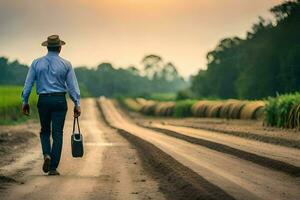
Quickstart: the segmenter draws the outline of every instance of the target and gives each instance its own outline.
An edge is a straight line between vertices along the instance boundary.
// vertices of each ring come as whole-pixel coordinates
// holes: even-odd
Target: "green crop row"
[[[22,87],[16,86],[0,86],[0,124],[5,124],[16,123],[28,119],[28,117],[24,116],[21,111],[22,102],[21,101],[21,97]],[[34,91],[33,91],[31,95],[30,101],[31,109],[31,117],[36,118],[37,116],[37,107],[36,109],[37,97]]]
[[[279,95],[276,97],[269,97],[266,106],[266,113],[265,120],[267,124],[267,125],[288,128],[300,128],[300,93],[297,93],[293,94]]]

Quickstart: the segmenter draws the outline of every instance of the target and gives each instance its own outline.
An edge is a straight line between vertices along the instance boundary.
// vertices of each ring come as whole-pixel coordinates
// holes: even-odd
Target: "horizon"
[[[146,54],[156,54],[162,57],[166,62],[171,61],[177,68],[180,74],[186,78],[197,73],[199,69],[206,69],[206,54],[216,46],[222,38],[237,36],[243,38],[260,16],[271,18],[269,11],[271,7],[282,2],[281,0],[274,0],[266,1],[256,0],[249,2],[237,0],[228,0],[220,2],[216,0],[210,1],[199,1],[193,0],[188,3],[178,0],[173,1],[167,0],[163,2],[146,0],[142,1],[132,0],[116,0],[108,2],[95,0],[88,2],[81,0],[76,0],[71,3],[67,0],[61,1],[48,1],[43,2],[28,0],[21,2],[14,0],[1,2],[0,13],[0,23],[1,27],[0,34],[0,54],[11,60],[16,60],[29,66],[32,60],[45,54],[47,50],[40,45],[50,34],[58,34],[67,44],[63,47],[61,55],[72,62],[74,67],[85,66],[92,68],[103,62],[111,62],[115,68],[126,67],[133,65],[141,69],[140,61]],[[54,12],[49,19],[50,12]]]

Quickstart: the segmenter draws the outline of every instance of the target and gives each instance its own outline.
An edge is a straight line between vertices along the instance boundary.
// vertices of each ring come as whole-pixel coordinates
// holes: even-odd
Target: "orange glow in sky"
[[[201,68],[206,68],[206,53],[214,48],[220,39],[226,37],[239,36],[243,37],[260,15],[270,17],[268,10],[273,6],[283,1],[279,0],[146,0],[27,0],[0,0],[0,56],[6,56],[12,59],[17,59],[29,65],[33,59],[45,54],[45,49],[39,45],[49,34],[58,34],[68,43],[63,49],[62,55],[72,62],[74,66],[84,65],[93,66],[105,61],[111,62],[118,67],[126,67],[130,65],[135,65],[139,67],[141,59],[145,54],[154,53],[160,55],[167,61],[172,61],[178,68],[180,73],[186,76],[194,74]]]

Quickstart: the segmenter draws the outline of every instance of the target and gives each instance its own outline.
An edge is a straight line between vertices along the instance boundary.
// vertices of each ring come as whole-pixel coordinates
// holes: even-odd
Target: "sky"
[[[283,0],[0,0],[0,56],[5,56],[12,60],[17,59],[22,63],[30,65],[33,59],[45,55],[47,50],[40,45],[49,35],[58,34],[66,43],[62,50],[61,56],[70,61],[75,66],[85,66],[94,67],[103,62],[110,62],[117,67],[127,67],[132,65],[142,68],[141,61],[146,54],[156,54],[161,56],[165,62],[172,62],[177,68],[180,74],[186,77],[192,74],[196,74],[198,70],[206,68],[206,54],[214,48],[222,38],[235,36],[244,37],[254,23],[258,21],[258,16],[272,18],[268,10],[273,6],[279,4]]]

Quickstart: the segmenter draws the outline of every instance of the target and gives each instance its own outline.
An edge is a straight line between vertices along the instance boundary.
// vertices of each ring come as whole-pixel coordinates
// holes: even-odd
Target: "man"
[[[28,72],[24,88],[22,94],[23,104],[22,108],[23,114],[28,115],[30,114],[30,109],[28,101],[34,81],[36,84],[36,91],[39,96],[38,103],[37,105],[39,114],[41,128],[40,135],[42,150],[44,157],[43,171],[49,175],[60,175],[56,168],[58,167],[61,155],[63,138],[63,130],[65,118],[67,110],[67,104],[65,96],[66,90],[74,103],[74,117],[79,117],[81,113],[80,104],[80,93],[76,77],[74,71],[70,62],[60,57],[59,54],[61,50],[61,46],[65,44],[65,42],[61,40],[58,35],[52,35],[41,45],[47,47],[48,51],[47,55],[34,60]],[[52,131],[52,147],[50,141],[51,129]]]

